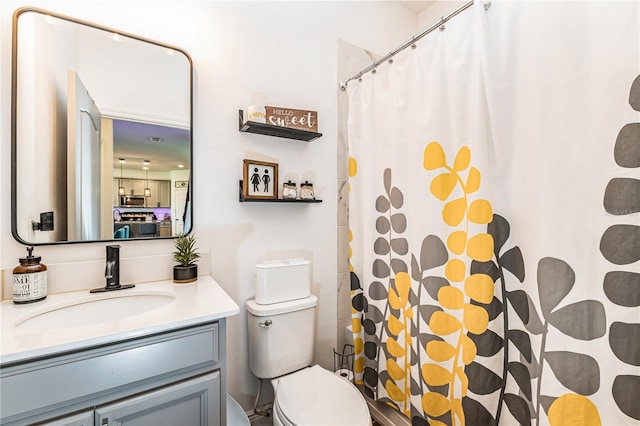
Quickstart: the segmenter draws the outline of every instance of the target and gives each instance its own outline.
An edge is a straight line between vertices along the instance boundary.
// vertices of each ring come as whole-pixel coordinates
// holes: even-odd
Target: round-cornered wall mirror
[[[21,243],[35,245],[135,239],[170,238],[190,231],[192,227],[192,61],[188,54],[181,49],[105,27],[40,9],[28,7],[16,10],[13,19],[12,61],[12,235]]]

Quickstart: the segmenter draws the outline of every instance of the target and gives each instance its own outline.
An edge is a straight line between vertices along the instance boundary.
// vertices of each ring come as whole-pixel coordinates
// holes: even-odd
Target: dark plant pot
[[[173,271],[173,283],[188,283],[196,281],[198,276],[198,271],[197,264],[194,264],[186,266],[175,265]]]

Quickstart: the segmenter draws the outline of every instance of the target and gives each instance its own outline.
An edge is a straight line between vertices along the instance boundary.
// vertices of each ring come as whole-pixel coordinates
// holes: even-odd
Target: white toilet
[[[312,366],[315,320],[315,310],[318,298],[310,293],[310,262],[303,259],[291,259],[282,261],[265,262],[256,266],[256,298],[246,302],[248,313],[249,357],[251,371],[260,379],[271,379],[275,394],[273,406],[273,422],[274,426],[329,425],[349,425],[368,426],[372,424],[366,400],[354,385],[337,375],[317,365]]]

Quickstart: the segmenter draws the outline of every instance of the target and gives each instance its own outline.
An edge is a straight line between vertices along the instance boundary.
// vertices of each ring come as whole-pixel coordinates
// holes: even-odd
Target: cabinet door
[[[83,411],[83,412],[68,416],[60,417],[54,420],[48,421],[43,422],[45,423],[38,423],[39,425],[48,426],[94,426],[94,410]]]
[[[160,203],[160,207],[171,207],[171,181],[158,181],[158,200]]]
[[[219,370],[200,377],[165,387],[117,402],[96,408],[95,413],[95,424],[99,426],[105,425],[114,426],[140,426],[144,425],[165,426],[210,426],[222,424],[221,413],[221,380]]]
[[[133,191],[132,180],[130,179],[122,179],[122,184],[125,189],[125,195],[131,195],[133,194],[132,189]]]
[[[158,207],[158,186],[156,181],[148,181],[147,183],[150,190],[150,195],[149,197],[145,197],[145,201],[146,207],[149,207],[154,208]]]
[[[124,189],[124,195],[132,195],[132,179],[125,179],[113,178],[113,206],[119,206],[121,201],[119,191],[121,185]]]
[[[133,195],[142,195],[144,194],[145,182],[144,180],[132,180],[132,183]]]
[[[166,224],[165,223],[161,223],[159,227],[159,236],[162,237],[170,237],[171,235],[171,225],[170,223]]]

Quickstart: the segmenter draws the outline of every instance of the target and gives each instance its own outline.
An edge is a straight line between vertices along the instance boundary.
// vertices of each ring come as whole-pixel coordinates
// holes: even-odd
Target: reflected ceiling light
[[[177,167],[180,168],[184,168],[184,165],[182,164],[178,164]]]
[[[125,161],[125,159],[123,158],[119,158],[120,166],[120,178],[119,183],[118,194],[122,196],[125,195],[125,189],[122,183],[122,166]]]

